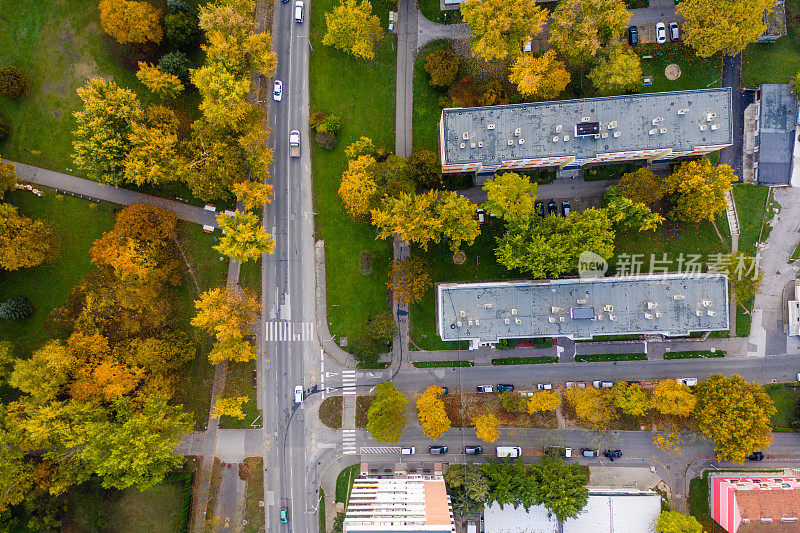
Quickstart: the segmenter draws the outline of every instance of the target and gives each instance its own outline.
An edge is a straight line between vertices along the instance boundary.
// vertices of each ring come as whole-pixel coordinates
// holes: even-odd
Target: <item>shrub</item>
[[[158,69],[164,72],[172,74],[179,78],[184,84],[188,84],[190,80],[189,73],[189,69],[190,63],[188,57],[182,52],[178,51],[174,51],[162,56],[158,64]]]
[[[5,115],[0,112],[0,144],[9,137],[11,130],[11,126],[9,121]]]
[[[449,49],[442,49],[434,52],[426,56],[424,68],[430,77],[430,85],[436,87],[448,87],[453,84],[457,75],[459,67],[459,60],[457,55]]]
[[[365,333],[354,340],[353,345],[353,353],[354,357],[359,363],[368,364],[374,364],[378,362],[380,354],[389,350],[393,339],[397,333],[397,326],[391,313],[383,313],[371,317],[367,326]]]
[[[197,42],[200,35],[199,21],[195,16],[186,12],[181,11],[169,14],[164,17],[164,23],[165,33],[167,40],[171,45],[180,50],[190,50]]]
[[[5,319],[24,320],[30,317],[33,313],[33,306],[27,298],[21,296],[12,298],[0,305],[0,318]]]
[[[318,128],[323,125],[328,116],[328,113],[321,111],[315,111],[310,115],[309,124],[311,129],[315,131],[319,131]]]
[[[173,12],[196,13],[187,3],[182,0],[167,0],[167,5],[169,9]]]
[[[318,132],[327,132],[336,135],[341,131],[342,125],[342,120],[339,116],[332,114],[328,114],[324,121],[318,128]]]
[[[334,134],[329,132],[320,132],[316,134],[316,141],[319,146],[324,149],[328,150],[332,150],[336,148],[338,144],[338,140]]]
[[[6,66],[0,70],[0,95],[13,99],[22,96],[27,90],[29,85],[30,79],[27,73],[14,66]]]

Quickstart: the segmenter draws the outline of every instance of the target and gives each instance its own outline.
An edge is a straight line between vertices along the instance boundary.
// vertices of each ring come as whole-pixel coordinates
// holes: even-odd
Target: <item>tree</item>
[[[534,0],[467,0],[461,4],[462,17],[469,26],[474,36],[471,42],[473,52],[487,61],[514,58],[521,54],[525,42],[540,33],[547,17],[547,12],[538,6]]]
[[[354,218],[363,218],[368,216],[376,200],[378,185],[370,169],[376,161],[371,155],[362,155],[354,159],[349,160],[347,170],[343,173],[338,191],[346,211]]]
[[[106,33],[122,44],[152,42],[160,44],[163,34],[160,22],[162,11],[146,1],[123,0],[100,0],[99,5],[101,25]]]
[[[441,235],[441,224],[434,214],[435,206],[438,200],[438,191],[430,191],[420,195],[405,193],[396,198],[385,198],[379,207],[371,210],[372,222],[378,230],[377,238],[385,239],[392,238],[396,235],[409,242],[416,243],[425,250],[431,241],[438,241]]]
[[[124,180],[140,186],[147,183],[157,185],[178,179],[182,176],[182,159],[178,154],[179,148],[178,129],[179,123],[172,110],[162,106],[149,106],[147,113],[147,121],[143,123],[133,122],[128,140],[130,144],[130,150],[124,158]]]
[[[245,396],[235,397],[227,397],[217,396],[212,415],[212,417],[218,417],[227,416],[243,420],[245,415],[242,409],[243,405],[249,402],[249,397]]]
[[[461,516],[473,514],[482,510],[489,496],[489,482],[481,467],[472,463],[460,464],[451,463],[444,474],[444,479],[453,502],[453,511]]]
[[[531,183],[529,177],[511,172],[507,172],[486,181],[483,186],[483,190],[487,192],[487,199],[483,205],[487,212],[510,221],[529,219],[535,212],[535,203],[538,187],[536,183]]]
[[[332,12],[325,14],[327,29],[322,41],[324,45],[332,46],[347,53],[351,54],[358,58],[373,59],[375,46],[382,36],[380,19],[372,13],[372,6],[370,0],[362,0],[358,3],[354,0],[342,0],[342,2],[334,7]]]
[[[713,166],[707,158],[683,163],[665,180],[666,191],[671,194],[672,208],[669,214],[671,218],[680,221],[697,223],[706,220],[713,222],[721,213],[725,212],[727,206],[725,194],[732,189],[732,183],[738,180],[730,166],[724,165]]]
[[[539,221],[535,217],[522,221],[515,221],[509,224],[506,233],[497,239],[498,245],[495,252],[498,262],[510,269],[518,269],[530,273],[534,278],[541,279],[556,277],[576,269],[579,255],[584,251],[589,250],[607,259],[613,255],[614,232],[606,211],[592,208],[566,217],[549,216]]]
[[[587,76],[602,95],[612,95],[636,91],[641,83],[642,75],[641,61],[637,54],[618,43],[610,48],[608,52],[597,60],[598,61]]]
[[[617,185],[621,194],[635,202],[642,203],[649,205],[654,203],[663,198],[666,191],[664,181],[652,171],[644,166],[634,172],[623,174],[618,185]]]
[[[563,392],[563,399],[572,406],[578,418],[583,419],[596,429],[600,429],[608,427],[617,417],[617,412],[612,402],[614,397],[610,392],[593,388],[587,388],[581,389],[573,388]]]
[[[237,138],[225,130],[220,130],[203,119],[192,124],[192,136],[187,146],[187,157],[190,162],[187,166],[184,179],[194,195],[200,199],[208,201],[217,198],[227,198],[233,185],[253,170],[249,164],[249,157],[241,142],[242,138]]]
[[[345,148],[345,154],[348,160],[354,160],[361,156],[368,155],[374,156],[377,150],[373,142],[370,138],[362,136]]]
[[[553,12],[550,27],[550,44],[570,63],[578,66],[587,64],[603,46],[623,36],[631,15],[624,2],[617,0],[569,0],[558,4]]]
[[[14,66],[7,66],[0,69],[0,95],[12,99],[22,96],[27,90],[30,84],[30,76],[25,72]]]
[[[508,412],[524,412],[527,408],[527,399],[521,396],[518,392],[508,390],[500,393],[499,397],[502,409]]]
[[[459,65],[459,58],[449,47],[437,50],[427,55],[425,59],[424,68],[430,78],[429,82],[432,87],[449,87],[455,80],[458,73]]]
[[[687,417],[691,415],[695,408],[696,402],[696,397],[689,387],[672,379],[660,381],[652,392],[651,403],[654,408],[663,414]]]
[[[700,431],[714,441],[717,458],[721,461],[743,463],[745,456],[753,451],[768,447],[772,440],[770,418],[776,411],[772,400],[761,385],[745,381],[741,376],[734,374],[729,378],[719,374],[713,374],[697,387],[697,402],[694,413]]]
[[[721,270],[728,275],[729,287],[737,304],[747,308],[748,303],[752,306],[755,294],[759,291],[763,283],[763,272],[758,266],[758,261],[757,257],[748,256],[737,250],[726,256],[721,254],[709,258],[709,263],[713,258],[717,263],[714,268]]]
[[[660,515],[655,530],[661,533],[703,533],[703,527],[694,516],[686,515],[676,511],[663,510]]]
[[[57,249],[57,245],[54,233],[44,222],[19,215],[16,207],[6,203],[0,203],[0,268],[10,271],[38,266],[54,255]]]
[[[676,12],[685,18],[684,29],[684,39],[687,44],[696,50],[697,56],[710,57],[721,51],[724,55],[735,55],[744,50],[748,44],[755,42],[765,31],[764,17],[765,11],[774,9],[774,0],[722,0],[718,1],[700,0],[689,0],[678,5]]]
[[[356,338],[353,343],[353,353],[354,357],[358,362],[366,364],[373,364],[378,362],[381,353],[386,352],[391,346],[391,344],[398,331],[394,318],[389,312],[371,316],[363,334]]]
[[[444,184],[442,179],[441,164],[437,155],[432,151],[422,148],[414,148],[409,156],[407,161],[409,177],[417,184],[432,189],[437,188],[442,188]]]
[[[125,362],[131,365],[139,366],[151,374],[166,374],[177,370],[195,358],[196,350],[193,340],[186,332],[176,331],[161,332],[157,337],[137,338],[132,340],[127,348],[124,358]]]
[[[475,214],[477,206],[466,197],[458,194],[453,190],[439,193],[439,200],[435,207],[435,215],[439,222],[441,229],[441,237],[448,241],[451,251],[455,253],[460,249],[462,244],[472,245],[480,232],[480,227]]]
[[[615,405],[625,414],[635,416],[642,416],[649,410],[651,406],[646,393],[638,384],[629,385],[625,382],[621,381],[614,386],[613,391],[613,397]]]
[[[399,441],[407,422],[405,411],[409,399],[397,390],[392,382],[386,381],[375,386],[376,396],[368,409],[366,429],[370,432],[370,436],[380,443],[386,442],[395,444]]]
[[[191,81],[198,89],[202,97],[200,109],[207,121],[216,128],[237,130],[244,121],[252,105],[247,102],[246,97],[250,89],[250,77],[240,76],[221,62],[211,62],[197,69],[191,71]]]
[[[162,56],[158,64],[158,69],[165,73],[172,74],[185,84],[190,81],[190,76],[189,69],[190,63],[188,57],[183,52],[177,51],[173,51]]]
[[[534,393],[532,397],[527,402],[527,411],[530,415],[539,412],[556,410],[561,403],[561,400],[557,392],[553,391],[539,391]]]
[[[197,17],[193,14],[183,11],[179,11],[168,14],[164,17],[164,31],[167,41],[171,46],[180,50],[191,50],[197,43],[201,34]]]
[[[242,202],[245,209],[249,211],[264,207],[266,204],[270,204],[272,199],[273,189],[272,185],[260,182],[248,181],[233,184],[232,190],[238,201]]]
[[[210,334],[214,335],[219,342],[234,341],[239,341],[248,334],[251,326],[254,322],[259,309],[259,304],[255,297],[240,289],[230,289],[216,288],[203,293],[195,303],[197,314],[191,321],[192,325],[205,330]]]
[[[5,193],[16,188],[17,180],[15,164],[7,161],[0,160],[0,200],[4,197]]]
[[[604,195],[604,199],[608,216],[617,228],[628,230],[645,231],[650,230],[654,231],[664,222],[664,218],[657,213],[654,213],[646,204],[636,202],[622,195],[615,184],[609,187]]]
[[[542,504],[555,515],[559,522],[563,522],[570,518],[576,518],[588,502],[587,478],[577,463],[564,464],[560,457],[546,456],[533,468],[535,482],[534,487],[536,502]]]
[[[223,361],[238,362],[247,362],[253,360],[257,357],[256,349],[252,341],[244,338],[232,339],[216,342],[213,347],[208,356],[209,361],[213,366]]]
[[[237,210],[233,216],[222,214],[217,216],[218,227],[224,232],[218,244],[214,246],[214,249],[225,255],[230,256],[242,263],[259,259],[261,255],[274,253],[275,243],[271,235],[267,233],[256,213],[252,211],[246,212]]]
[[[493,414],[486,414],[477,416],[473,419],[472,423],[476,429],[476,434],[477,438],[490,443],[495,442],[500,436],[500,430],[499,432],[500,423],[499,419]]]
[[[124,173],[124,160],[131,147],[129,138],[134,122],[141,120],[142,112],[136,93],[119,87],[113,82],[94,77],[88,79],[85,86],[76,90],[83,103],[83,109],[74,113],[77,123],[77,128],[74,132],[73,149],[74,147],[73,161],[90,179],[117,186],[122,181]]]
[[[429,438],[435,441],[445,432],[451,427],[451,423],[446,412],[444,402],[442,399],[442,388],[436,384],[428,387],[416,402],[419,421],[425,435]]]
[[[138,62],[139,69],[136,74],[140,82],[146,86],[149,91],[158,96],[165,99],[173,99],[184,90],[184,86],[180,79],[175,75],[161,70],[155,66],[145,62]]]
[[[516,59],[511,68],[509,80],[516,85],[521,94],[540,100],[551,100],[559,96],[570,82],[570,75],[562,61],[557,60],[555,51],[547,50],[539,57],[529,54],[523,54]]]
[[[34,309],[30,301],[25,296],[18,296],[11,298],[0,305],[0,319],[26,320],[33,314]]]
[[[431,279],[426,267],[425,262],[419,256],[410,256],[406,258],[394,260],[390,268],[389,279],[387,286],[401,305],[409,305],[420,302],[426,292],[432,285]]]

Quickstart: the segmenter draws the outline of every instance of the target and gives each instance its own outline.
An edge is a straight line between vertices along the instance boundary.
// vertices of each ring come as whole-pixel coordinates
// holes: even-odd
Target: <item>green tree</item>
[[[83,109],[74,113],[78,128],[74,132],[73,149],[74,147],[73,161],[90,179],[113,185],[121,184],[124,174],[124,160],[131,147],[129,137],[134,123],[141,119],[142,111],[136,94],[129,90],[118,87],[115,82],[94,77],[88,79],[85,86],[76,90],[83,103]]]
[[[5,193],[16,188],[17,180],[15,164],[4,160],[0,159],[0,201],[4,197]]]
[[[386,198],[379,207],[371,210],[372,223],[377,227],[377,238],[385,239],[392,238],[396,235],[409,242],[416,243],[425,251],[430,241],[438,241],[441,235],[441,222],[435,217],[434,209],[438,199],[438,191],[430,191],[424,194],[403,194],[396,198]]]
[[[179,122],[172,110],[162,106],[150,106],[147,111],[147,121],[133,123],[129,137],[130,149],[124,160],[124,180],[141,186],[147,183],[157,185],[180,178],[183,174],[182,167],[185,163],[179,153],[179,145],[178,132]]]
[[[451,422],[446,412],[444,402],[442,399],[442,388],[436,384],[428,387],[416,402],[419,421],[425,435],[429,438],[435,441],[445,432],[451,427]]]
[[[676,511],[663,510],[660,515],[655,530],[660,533],[703,533],[703,527],[694,516],[686,515]]]
[[[622,195],[617,185],[613,185],[609,187],[604,195],[604,199],[608,216],[617,228],[628,230],[645,231],[650,230],[654,231],[664,222],[664,218],[657,213],[654,213],[646,204],[635,202],[629,198]]]
[[[466,197],[458,194],[454,191],[440,192],[439,201],[435,207],[435,214],[440,224],[442,238],[447,240],[452,252],[458,251],[464,243],[470,247],[480,233],[480,227],[475,214],[477,206]]]
[[[531,183],[530,178],[513,172],[506,172],[486,181],[483,186],[483,190],[487,192],[487,199],[483,205],[487,212],[511,222],[529,219],[535,214],[535,203],[538,187],[536,183]]]
[[[461,464],[451,463],[443,475],[448,489],[448,493],[451,497],[454,512],[462,516],[471,515],[482,510],[490,494],[489,482],[481,467],[471,463]]]
[[[553,12],[550,27],[550,44],[570,63],[576,65],[585,65],[594,57],[601,48],[623,36],[631,15],[623,1],[619,0],[568,0],[559,3]]]
[[[436,153],[423,148],[414,148],[409,156],[407,161],[409,178],[417,184],[428,188],[435,189],[442,188],[444,184],[442,179],[441,164]]]
[[[613,394],[609,391],[592,388],[586,388],[582,389],[575,388],[565,390],[562,394],[564,401],[572,406],[578,418],[582,419],[587,422],[596,429],[602,429],[606,428],[616,419],[618,414],[613,402]]]
[[[521,54],[525,42],[540,33],[548,14],[533,0],[467,0],[461,3],[462,17],[469,26],[474,36],[471,42],[473,52],[487,61],[514,58]]]
[[[391,344],[398,331],[396,323],[392,314],[387,312],[371,316],[368,322],[364,333],[356,338],[353,343],[353,353],[354,357],[359,363],[368,364],[373,364],[377,363],[382,353],[386,352],[391,348]]]
[[[410,176],[408,162],[406,158],[395,155],[390,155],[384,159],[376,161],[369,166],[368,170],[375,179],[377,186],[377,198],[383,198],[387,197],[396,198],[404,194],[412,194],[415,190],[415,185]]]
[[[547,455],[533,467],[536,497],[537,502],[542,504],[555,515],[559,522],[563,522],[570,518],[576,518],[585,507],[588,501],[587,478],[577,463],[564,464],[560,458]]]
[[[10,271],[38,266],[55,254],[57,247],[55,236],[50,228],[42,221],[34,220],[19,214],[16,207],[6,203],[0,203],[0,268]]]
[[[635,202],[642,203],[649,205],[654,203],[663,198],[666,191],[664,180],[658,176],[652,171],[644,166],[634,172],[623,174],[618,185],[619,190],[621,194]]]
[[[508,390],[500,393],[499,397],[503,410],[510,412],[523,412],[527,410],[527,400],[517,392]]]
[[[10,99],[14,99],[24,95],[30,84],[30,76],[20,69],[14,66],[7,66],[0,69],[0,95]]]
[[[18,296],[11,298],[0,305],[0,319],[24,320],[30,317],[33,313],[34,309],[30,301],[25,296]]]
[[[261,224],[260,219],[254,211],[244,212],[237,210],[233,216],[222,214],[217,216],[218,226],[224,233],[219,242],[214,249],[225,255],[230,256],[242,263],[259,259],[262,255],[274,253],[275,243],[271,235],[267,233]]]
[[[761,385],[745,381],[741,376],[734,374],[729,378],[719,374],[712,374],[707,380],[698,385],[696,394],[697,402],[694,413],[700,431],[714,441],[718,460],[739,463],[743,462],[746,455],[755,450],[767,448],[772,440],[770,418],[776,411],[772,400]]]
[[[570,75],[564,62],[558,60],[555,51],[548,50],[538,57],[531,54],[524,54],[518,57],[512,65],[509,80],[517,86],[521,94],[534,98],[544,100],[554,99],[562,93],[570,81]]]
[[[403,394],[397,391],[393,383],[387,381],[378,384],[375,389],[376,395],[367,412],[367,428],[372,438],[381,443],[386,442],[396,444],[400,439],[407,422],[405,411],[409,399]]]
[[[671,196],[672,208],[669,214],[675,220],[687,222],[699,222],[706,220],[713,222],[721,214],[725,211],[727,206],[725,193],[732,189],[732,183],[738,180],[730,166],[724,165],[713,166],[707,158],[682,163],[665,181],[666,190]]]
[[[372,13],[372,6],[370,0],[362,0],[358,2],[354,0],[342,0],[342,2],[334,7],[333,11],[325,14],[327,29],[322,41],[324,45],[332,46],[347,53],[351,54],[358,58],[373,59],[375,46],[382,36],[380,19]]]
[[[677,5],[676,12],[685,18],[684,28],[684,41],[702,57],[710,57],[720,52],[726,55],[734,55],[744,50],[748,44],[755,42],[764,32],[766,28],[764,22],[765,11],[773,9],[775,2],[771,0],[688,0]]]
[[[178,51],[174,51],[166,54],[161,57],[158,63],[158,69],[166,73],[172,74],[185,84],[190,81],[190,76],[189,69],[190,63],[188,57],[182,52]]]
[[[613,389],[613,397],[615,405],[625,414],[635,416],[642,416],[650,409],[650,403],[646,393],[638,384],[629,385],[625,382],[618,382]]]
[[[588,77],[602,95],[612,95],[636,91],[640,85],[642,77],[641,62],[638,55],[620,43],[611,47],[606,54],[600,57],[588,75]]]
[[[448,87],[453,84],[458,73],[459,65],[459,57],[449,48],[444,48],[428,54],[425,58],[424,68],[430,78],[429,84],[434,87]]]
[[[721,270],[728,275],[728,281],[729,287],[734,297],[735,302],[747,309],[747,304],[753,305],[755,295],[763,284],[763,272],[758,266],[758,261],[756,257],[748,256],[741,252],[737,251],[727,256],[717,256],[716,258],[722,266]]]
[[[167,14],[164,18],[164,30],[167,41],[171,46],[180,50],[190,51],[198,42],[201,34],[197,17],[191,13],[180,11]]]

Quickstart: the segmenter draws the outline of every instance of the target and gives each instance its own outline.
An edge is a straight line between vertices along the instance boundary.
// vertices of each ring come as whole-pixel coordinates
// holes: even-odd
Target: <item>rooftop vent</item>
[[[484,144],[483,141],[479,141],[481,142],[478,142],[478,147],[481,148],[482,148]]]
[[[566,318],[564,316],[560,316],[559,319],[560,322],[565,322]]]
[[[667,133],[667,129],[665,128],[660,128],[659,131],[660,134],[665,134]]]
[[[516,308],[512,308],[511,310],[511,314],[514,315],[515,315],[519,312],[518,311]]]
[[[603,132],[601,135],[602,138],[604,139],[608,137],[608,132]]]
[[[587,302],[587,300],[585,299],[578,299],[576,300],[578,304],[586,304]]]
[[[554,143],[559,141],[559,135],[558,137],[557,135],[553,137],[552,142],[554,142]]]
[[[510,324],[510,319],[508,318],[504,318],[504,323],[506,324]]]
[[[582,117],[581,122],[589,122],[591,121],[591,117],[587,116],[583,116],[585,117]]]
[[[514,141],[512,140],[508,140],[507,143],[508,146],[512,146],[514,145]]]
[[[699,127],[700,131],[705,131],[707,129],[707,125],[705,124],[701,124]]]
[[[464,317],[466,317],[466,312],[463,310],[462,309],[459,313],[459,316],[463,318]]]
[[[672,296],[675,301],[681,301],[685,299],[685,296],[681,294],[676,294]]]
[[[708,310],[707,313],[707,315],[713,317],[717,315],[716,311],[712,310]]]
[[[580,136],[584,136],[595,135],[599,133],[600,127],[599,122],[583,122],[575,125],[574,132],[576,137]]]
[[[710,122],[718,117],[717,113],[706,113],[706,122]]]
[[[703,307],[709,307],[711,306],[713,302],[710,300],[702,300],[702,302],[701,302]]]
[[[621,136],[621,132],[617,131],[616,130],[613,134],[613,137],[616,138],[620,137]]]
[[[476,146],[476,143],[472,142],[470,145],[470,146],[473,150]]]
[[[648,301],[647,304],[647,309],[650,310],[654,309],[657,307],[657,303],[656,302]]]
[[[468,320],[468,326],[472,326],[473,324],[473,320],[469,319],[471,320]]]
[[[613,315],[609,315],[609,319],[612,321],[617,321],[617,316],[612,314]]]
[[[462,327],[462,323],[461,321],[457,321],[456,323],[457,327],[460,327],[458,328]]]
[[[569,135],[564,135],[563,137],[563,141],[565,142],[569,141]]]
[[[612,130],[616,128],[618,124],[617,125],[617,121],[612,121],[608,124],[607,128],[610,130]]]
[[[523,145],[525,142],[524,138],[520,138],[518,142],[519,145]]]
[[[599,134],[595,134],[594,137],[596,139],[600,139],[601,137],[601,135]]]
[[[463,132],[462,137],[464,140],[468,140],[470,138],[469,133],[470,132]]]
[[[475,319],[475,324],[476,326],[480,325],[480,321],[479,319]]]
[[[608,312],[613,312],[614,308],[613,305],[606,305],[603,307],[603,311]]]
[[[519,325],[520,323],[521,325],[521,320],[519,318],[515,318],[515,324]]]
[[[556,321],[555,317],[552,317],[552,316],[548,318],[549,322],[551,323],[555,323]]]
[[[466,144],[462,142],[462,143],[459,144],[459,148],[462,149],[464,149],[466,146]]]
[[[487,309],[491,309],[493,306],[493,304],[491,303],[485,303],[483,307]]]
[[[559,124],[555,126],[555,133],[559,133],[561,132],[563,128],[561,124]]]
[[[650,313],[644,313],[644,318],[648,320],[652,320],[654,317],[654,315]]]
[[[696,316],[699,317],[703,316],[703,312],[701,310],[697,310],[696,312]]]
[[[487,130],[494,130],[495,128],[495,124],[488,124],[487,126]]]
[[[521,134],[521,128],[516,128],[514,132],[514,136],[516,137],[519,137]]]
[[[684,108],[682,109],[678,109],[677,112],[678,115],[685,115],[688,111],[688,109]]]
[[[714,131],[719,129],[720,125],[718,124],[712,124],[710,127],[711,130]]]
[[[656,134],[658,130],[656,129],[658,128],[654,128],[649,130],[648,134],[651,135],[651,136]]]
[[[661,121],[660,117],[654,117],[651,122],[654,126],[658,124]]]
[[[661,312],[656,312],[655,314],[656,318],[662,318],[662,316],[663,316]]]

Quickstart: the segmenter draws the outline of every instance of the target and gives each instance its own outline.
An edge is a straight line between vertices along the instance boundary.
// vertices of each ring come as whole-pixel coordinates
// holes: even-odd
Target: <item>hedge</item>
[[[537,364],[554,363],[558,362],[558,357],[552,356],[539,356],[535,357],[520,357],[498,358],[492,359],[491,361],[493,365],[514,365]]]
[[[726,356],[726,351],[722,350],[717,350],[713,352],[709,350],[698,350],[694,351],[689,351],[667,352],[664,355],[664,360],[675,359],[704,358],[721,358]]]
[[[416,368],[447,367],[470,367],[475,365],[472,361],[458,360],[449,360],[447,361],[430,361],[414,362],[413,365]]]
[[[620,354],[603,354],[575,355],[575,362],[593,362],[616,361],[646,360],[648,356],[644,353],[624,353]]]

